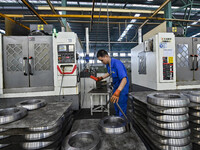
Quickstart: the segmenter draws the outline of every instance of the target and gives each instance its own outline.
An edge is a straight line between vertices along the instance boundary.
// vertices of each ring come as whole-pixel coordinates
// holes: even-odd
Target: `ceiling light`
[[[123,38],[131,28],[132,28],[133,24],[128,24],[126,28],[123,32],[122,34],[117,41],[121,41]],[[129,22],[132,23],[136,22],[136,19],[133,19]],[[141,15],[139,14],[135,14],[134,17],[138,17]]]
[[[1,29],[0,28],[0,33],[5,34],[5,30]]]
[[[191,36],[191,37],[195,37],[199,35],[200,35],[200,32],[196,34]]]

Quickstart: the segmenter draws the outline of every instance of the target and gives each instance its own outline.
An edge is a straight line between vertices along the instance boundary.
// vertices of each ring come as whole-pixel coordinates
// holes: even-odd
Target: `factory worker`
[[[108,55],[107,51],[103,50],[99,50],[97,54],[97,57],[102,63],[106,65],[107,69],[108,72],[102,76],[101,77],[97,77],[97,81],[100,81],[110,76],[110,72],[113,79],[113,87],[114,89],[112,94],[113,94],[110,100],[114,103],[114,105],[117,117],[118,116],[123,116],[123,115],[120,111],[115,103],[118,102],[118,103],[125,114],[126,114],[127,106],[128,95],[129,89],[129,82],[126,69],[123,63],[119,60],[112,58]],[[111,67],[111,73],[110,70],[110,65]]]

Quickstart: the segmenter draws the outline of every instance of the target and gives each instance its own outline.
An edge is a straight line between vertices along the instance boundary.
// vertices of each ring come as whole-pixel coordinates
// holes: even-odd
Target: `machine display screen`
[[[67,52],[68,48],[67,45],[58,45],[58,52]]]

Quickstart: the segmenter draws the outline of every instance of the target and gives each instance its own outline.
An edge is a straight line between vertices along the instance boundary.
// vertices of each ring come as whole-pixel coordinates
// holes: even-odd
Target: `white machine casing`
[[[0,32],[0,95],[3,94],[3,66],[2,68],[3,64],[3,60],[2,62],[3,58],[1,51],[2,53],[2,35]]]
[[[61,86],[62,90],[62,94],[64,95],[68,95],[77,94],[80,92],[80,83],[78,78],[80,71],[80,62],[77,58],[77,54],[78,54],[83,51],[83,50],[79,41],[77,34],[73,32],[59,32],[57,36],[53,38],[53,42],[54,60],[54,80],[55,88],[57,95],[59,92]],[[60,63],[58,57],[59,59],[58,52],[58,46],[60,45],[71,45],[71,49],[73,49],[74,53],[74,62],[64,62]],[[65,66],[63,71],[62,65],[63,66]],[[61,80],[62,82],[62,88],[61,85]],[[62,73],[64,73],[64,77],[63,75]],[[63,77],[63,82],[62,80]],[[60,68],[60,72],[59,70]]]
[[[149,40],[153,41],[152,44],[153,44],[152,51],[147,50],[146,46],[145,45],[147,44],[142,43],[131,49],[131,72],[132,84],[135,84],[144,87],[157,90],[169,90],[176,89],[176,76],[175,45],[175,37],[173,33],[158,33],[150,39]],[[144,62],[145,73],[139,73],[139,68],[141,61],[139,57],[139,55],[142,51],[143,54],[145,59],[146,59],[146,63]],[[167,67],[169,69],[166,74]]]

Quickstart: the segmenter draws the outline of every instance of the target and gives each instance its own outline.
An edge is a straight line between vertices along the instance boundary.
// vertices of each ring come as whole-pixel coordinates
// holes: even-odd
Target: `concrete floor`
[[[73,125],[71,132],[79,130],[91,130],[96,132],[100,137],[101,141],[100,150],[146,150],[146,148],[144,144],[138,136],[134,129],[133,129],[129,132],[124,133],[119,135],[110,135],[102,133],[98,128],[98,124],[100,120],[101,119],[79,119],[81,120],[76,120]]]

